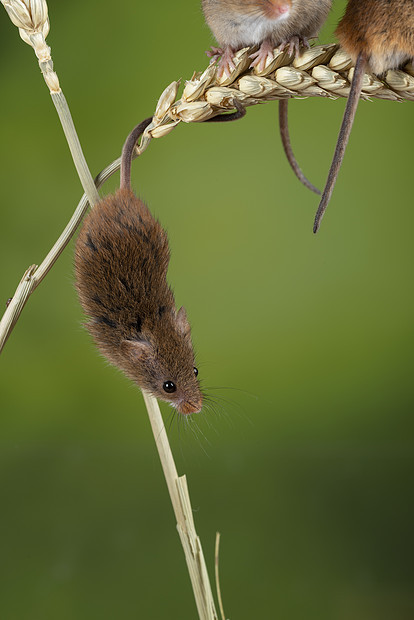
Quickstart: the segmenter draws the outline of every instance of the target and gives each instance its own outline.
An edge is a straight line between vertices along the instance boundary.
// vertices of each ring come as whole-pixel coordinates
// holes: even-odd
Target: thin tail
[[[237,120],[245,116],[246,110],[242,103],[235,98],[233,100],[233,105],[237,111],[232,113],[224,113],[208,119],[203,122],[225,122]]]
[[[152,121],[152,116],[143,121],[134,128],[128,136],[123,146],[121,157],[120,178],[120,189],[130,189],[131,171],[131,167],[133,156],[133,152],[137,141],[146,128]]]
[[[123,146],[121,157],[120,180],[120,189],[130,188],[131,172],[131,167],[133,156],[133,152],[136,144],[139,138],[146,128],[152,121],[152,116],[143,121],[134,128],[128,136]],[[236,120],[243,117],[246,113],[245,107],[235,99],[234,102],[234,107],[238,110],[234,113],[228,114],[223,114],[207,120],[211,122],[224,122]]]
[[[323,194],[315,217],[313,231],[316,234],[332,194],[343,159],[355,116],[356,110],[358,105],[362,87],[363,79],[365,73],[367,61],[366,57],[360,52],[357,59],[353,79],[342,123],[338,138],[334,155]]]
[[[303,185],[315,193],[319,195],[321,194],[320,190],[315,187],[305,176],[299,166],[293,152],[291,145],[288,126],[288,100],[281,99],[279,102],[279,125],[282,144],[289,163],[295,175]]]

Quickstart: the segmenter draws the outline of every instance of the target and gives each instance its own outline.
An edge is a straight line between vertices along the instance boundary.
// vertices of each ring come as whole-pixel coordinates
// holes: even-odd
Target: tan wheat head
[[[256,68],[249,69],[251,48],[245,48],[236,53],[234,59],[235,69],[229,77],[217,78],[217,68],[213,63],[202,73],[196,73],[185,84],[181,98],[176,100],[179,82],[173,82],[165,89],[160,98],[152,122],[144,133],[137,151],[141,153],[146,149],[152,138],[158,138],[166,135],[180,123],[202,122],[234,108],[235,99],[245,107],[281,99],[316,97],[335,99],[339,97],[348,97],[354,69],[352,60],[345,51],[336,44],[316,46],[306,50],[295,59],[285,51],[274,50],[274,60],[268,60],[265,68],[259,72]],[[376,98],[397,101],[414,100],[414,64],[408,63],[403,70],[391,70],[381,79],[371,73],[365,75],[361,98],[366,99]]]

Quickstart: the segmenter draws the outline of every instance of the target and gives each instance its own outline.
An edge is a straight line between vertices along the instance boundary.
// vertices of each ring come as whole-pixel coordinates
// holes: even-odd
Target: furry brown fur
[[[345,14],[338,26],[336,33],[341,44],[355,61],[355,71],[334,155],[322,197],[314,221],[314,234],[318,231],[323,216],[329,203],[343,159],[353,123],[362,88],[364,73],[368,69],[377,74],[381,74],[388,70],[398,68],[414,57],[414,0],[348,0]]]
[[[134,195],[130,188],[125,187],[106,197],[92,209],[85,221],[76,243],[75,260],[76,285],[82,307],[89,318],[87,326],[99,349],[108,360],[122,370],[141,387],[152,393],[156,397],[170,402],[182,413],[187,414],[200,411],[202,404],[202,396],[197,378],[189,323],[184,308],[176,311],[173,293],[166,280],[170,255],[167,236],[159,222],[154,219],[146,205]],[[171,388],[171,382],[176,388],[171,392],[165,387]],[[123,170],[122,178],[128,177]]]
[[[349,0],[344,15],[337,28],[336,33],[342,47],[356,60],[357,56],[362,53],[366,58],[372,72],[380,74],[387,70],[397,68],[407,61],[414,57],[414,0]]]

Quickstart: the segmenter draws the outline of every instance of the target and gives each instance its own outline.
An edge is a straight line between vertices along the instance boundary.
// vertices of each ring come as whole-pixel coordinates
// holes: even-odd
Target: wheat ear
[[[285,51],[274,50],[273,59],[267,59],[265,68],[261,71],[249,68],[251,49],[245,48],[237,52],[233,58],[235,69],[230,76],[217,77],[217,67],[212,63],[201,73],[195,73],[191,79],[186,82],[180,99],[165,100],[162,112],[157,108],[158,113],[154,115],[153,121],[146,129],[137,148],[138,153],[142,153],[148,146],[152,139],[167,135],[180,123],[203,122],[234,108],[235,100],[245,107],[281,99],[316,97],[335,99],[339,97],[348,97],[354,70],[353,61],[346,52],[336,44],[314,46],[305,50],[295,58]],[[401,70],[389,70],[382,80],[373,74],[365,74],[362,89],[361,98],[366,99],[376,98],[397,101],[414,100],[414,66],[411,61]],[[178,82],[173,82],[162,94],[171,92]]]

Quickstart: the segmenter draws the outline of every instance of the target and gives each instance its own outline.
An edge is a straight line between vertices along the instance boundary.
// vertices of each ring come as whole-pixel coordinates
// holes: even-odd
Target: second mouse
[[[402,66],[408,61],[414,58],[414,0],[349,0],[344,15],[337,28],[336,34],[342,47],[346,50],[355,62],[355,68],[351,87],[334,155],[323,194],[315,217],[313,231],[317,232],[333,191],[344,156],[362,89],[364,75],[367,70],[379,76],[391,69],[396,69]]]

